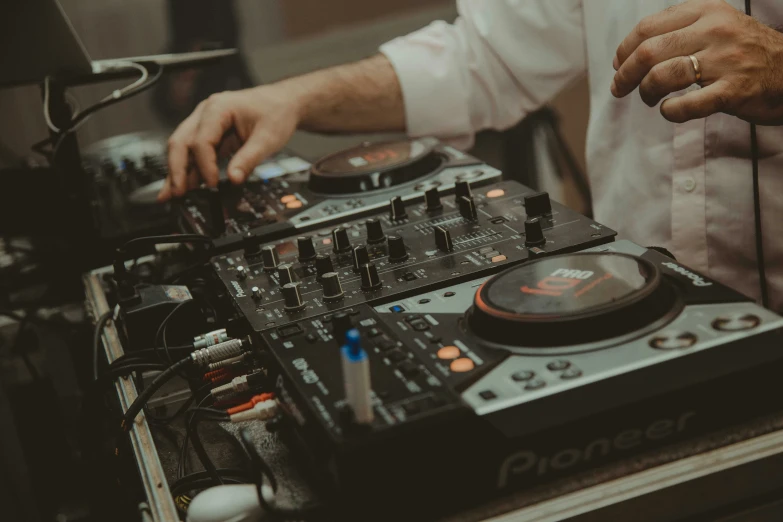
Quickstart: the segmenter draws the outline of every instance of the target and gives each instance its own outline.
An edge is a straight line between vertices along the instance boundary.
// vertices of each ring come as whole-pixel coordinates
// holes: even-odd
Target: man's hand
[[[202,182],[211,187],[217,186],[219,180],[218,155],[227,156],[234,153],[227,169],[228,178],[234,183],[242,183],[262,160],[279,150],[286,144],[296,129],[299,122],[300,103],[295,91],[280,89],[278,84],[239,91],[227,92],[214,95],[198,105],[194,112],[175,130],[168,142],[168,162],[169,174],[158,197],[159,202],[181,196],[188,190],[196,189]]]
[[[642,100],[653,107],[669,94],[685,89],[696,82],[695,68],[689,56],[694,55],[699,62],[702,74],[700,85],[704,88],[689,92],[682,96],[665,100],[659,111],[669,121],[680,123],[722,112],[759,124],[780,124],[783,120],[783,35],[738,11],[723,0],[691,0],[643,19],[619,46],[614,62],[616,73],[611,89],[613,95],[619,98],[625,97],[638,87]]]

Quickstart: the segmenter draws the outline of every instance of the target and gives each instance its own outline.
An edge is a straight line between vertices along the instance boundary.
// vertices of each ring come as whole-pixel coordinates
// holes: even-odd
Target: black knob
[[[374,244],[382,242],[386,240],[386,237],[382,228],[381,221],[375,218],[371,218],[366,222],[367,236],[367,242],[370,244]]]
[[[321,254],[316,256],[315,260],[315,264],[317,276],[317,280],[320,281],[324,274],[334,271],[334,268],[331,257],[328,255]]]
[[[346,229],[342,227],[336,227],[332,232],[332,237],[333,251],[336,253],[342,253],[347,252],[351,250],[351,245],[349,237]]]
[[[474,201],[472,197],[464,197],[464,196],[458,199],[460,213],[462,217],[468,220],[473,221],[478,220],[477,210]]]
[[[394,263],[406,261],[409,256],[402,237],[398,236],[388,236],[388,247],[389,261]]]
[[[209,203],[210,225],[213,235],[224,235],[226,228],[225,215],[220,192],[217,187],[208,188],[207,195]]]
[[[252,232],[248,232],[243,236],[244,256],[247,258],[253,257],[259,255],[261,251],[261,243],[259,238]]]
[[[344,294],[338,273],[332,272],[328,272],[322,276],[321,281],[323,288],[323,300],[326,302],[332,302],[337,301],[343,298]]]
[[[524,222],[525,232],[525,239],[526,237],[525,245],[529,247],[541,246],[547,242],[544,236],[541,222],[539,218],[529,218]]]
[[[289,283],[282,286],[282,290],[285,306],[286,311],[296,311],[304,308],[304,303],[302,300],[299,283]]]
[[[539,192],[524,197],[524,204],[526,211],[527,217],[537,217],[553,213],[552,212],[552,207],[550,198],[548,192]]]
[[[440,195],[438,190],[435,186],[425,192],[426,209],[429,212],[437,211],[443,209],[442,204],[440,200]]]
[[[436,245],[439,250],[443,252],[451,252],[453,249],[453,244],[450,232],[446,229],[440,226],[436,226],[434,229]]]
[[[469,181],[457,181],[455,184],[455,199],[459,202],[462,197],[472,198],[472,193]]]
[[[242,280],[246,279],[247,275],[247,269],[243,266],[238,266],[236,269],[236,275],[237,279]]]
[[[312,261],[317,256],[312,237],[297,237],[298,254],[298,258],[300,262],[305,262]]]
[[[334,314],[332,321],[332,331],[335,342],[340,347],[344,345],[346,341],[346,333],[353,328],[352,321],[350,315],[344,312],[339,312]]]
[[[283,285],[295,282],[296,281],[293,265],[289,263],[279,264],[277,270],[280,284]]]
[[[261,251],[263,266],[264,270],[268,271],[275,270],[280,263],[279,257],[276,246],[272,245],[268,245],[263,247]]]
[[[369,253],[366,246],[360,245],[353,249],[353,257],[354,271],[359,273],[359,267],[370,262]]]
[[[362,290],[367,291],[376,289],[381,287],[382,285],[376,266],[372,263],[367,264],[360,265],[361,286]]]
[[[404,202],[400,196],[396,196],[390,200],[390,219],[393,221],[397,221],[402,220],[408,217],[405,209]]]
[[[260,288],[254,285],[251,289],[251,297],[255,300],[260,300],[262,296]]]

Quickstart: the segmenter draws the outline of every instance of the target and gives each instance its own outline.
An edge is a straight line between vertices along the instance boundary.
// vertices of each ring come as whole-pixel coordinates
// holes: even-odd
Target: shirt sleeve
[[[459,16],[453,25],[439,20],[416,32],[393,40],[383,45],[380,50],[391,62],[402,86],[408,134],[415,137],[433,135],[466,147],[471,144],[475,132],[488,128],[501,130],[512,126],[529,113],[544,105],[569,83],[586,71],[586,50],[581,0],[457,0]]]

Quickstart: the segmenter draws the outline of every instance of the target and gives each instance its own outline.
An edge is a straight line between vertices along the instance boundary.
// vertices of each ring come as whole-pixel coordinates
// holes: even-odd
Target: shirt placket
[[[708,259],[706,225],[706,190],[705,175],[706,171],[705,148],[706,118],[675,125],[673,149],[674,157],[672,177],[671,234],[673,251],[693,268],[703,271],[708,271]]]

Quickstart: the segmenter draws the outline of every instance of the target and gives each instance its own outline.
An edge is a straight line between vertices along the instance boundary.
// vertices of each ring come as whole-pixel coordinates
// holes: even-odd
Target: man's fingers
[[[676,57],[688,56],[702,50],[704,46],[691,30],[685,29],[654,37],[642,42],[632,54],[620,67],[615,76],[611,88],[613,96],[624,97],[631,93],[651,71],[654,67],[661,63]]]
[[[650,107],[657,105],[663,98],[672,93],[685,89],[696,82],[696,76],[693,64],[689,57],[676,57],[663,62],[653,67],[641,83],[639,90],[642,100]]]
[[[651,38],[679,30],[689,26],[696,22],[701,16],[700,2],[692,1],[670,7],[659,13],[646,17],[640,21],[620,45],[617,50],[615,63],[618,70],[625,62],[643,42]]]
[[[157,202],[165,202],[169,200],[172,196],[171,191],[171,186],[170,177],[167,177],[164,181],[163,186],[157,197]]]
[[[231,182],[237,184],[245,181],[255,167],[272,154],[279,148],[275,141],[266,133],[255,131],[249,138],[242,147],[238,150],[229,163],[227,173]]]
[[[188,159],[188,148],[183,139],[178,136],[176,131],[168,141],[168,176],[167,178],[170,195],[181,196],[185,191],[186,178]]]
[[[221,109],[219,101],[215,98],[210,98],[206,104],[195,134],[191,148],[197,166],[202,177],[208,186],[216,187],[219,180],[219,171],[217,163],[217,153],[216,148],[220,143],[225,132],[233,126],[233,118],[231,112]]]
[[[675,123],[682,123],[696,119],[701,119],[720,112],[727,112],[731,105],[731,84],[723,80],[719,80],[705,88],[689,92],[682,96],[665,100],[661,106],[661,114],[668,120]]]

